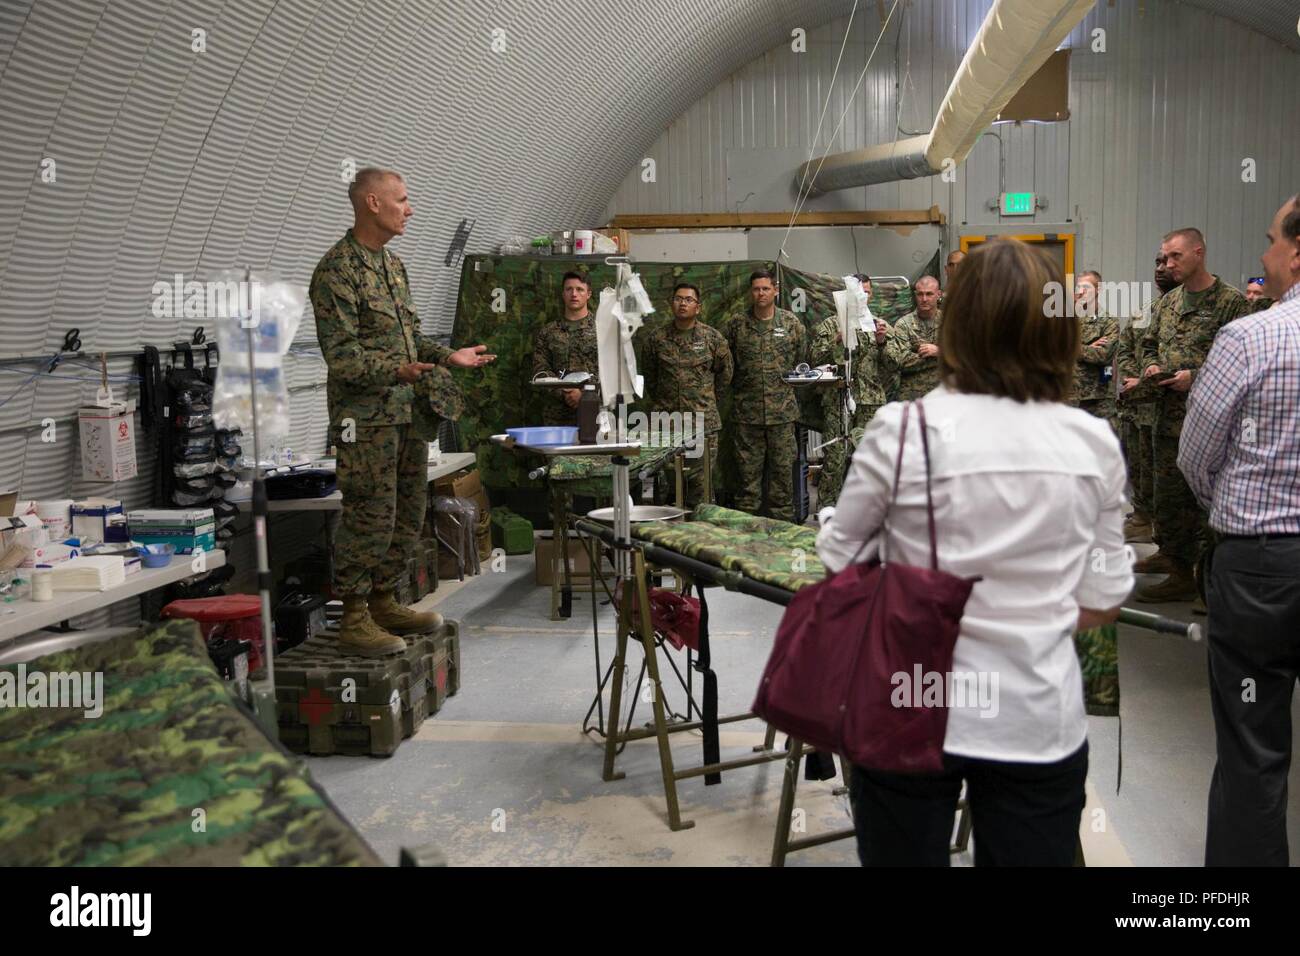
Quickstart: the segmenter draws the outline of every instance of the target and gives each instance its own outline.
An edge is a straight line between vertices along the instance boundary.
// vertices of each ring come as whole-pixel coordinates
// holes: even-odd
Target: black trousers
[[[950,844],[962,780],[966,780],[974,839],[976,866],[1071,866],[1075,863],[1088,763],[1088,742],[1062,761],[1040,764],[980,760],[945,754],[942,774],[908,774],[884,773],[853,766],[850,790],[860,860],[864,866],[949,866]]]
[[[1291,703],[1300,668],[1300,538],[1227,538],[1215,547],[1207,586],[1209,679],[1218,755],[1208,795],[1206,866],[1288,866],[1287,813],[1287,783],[1292,751]]]

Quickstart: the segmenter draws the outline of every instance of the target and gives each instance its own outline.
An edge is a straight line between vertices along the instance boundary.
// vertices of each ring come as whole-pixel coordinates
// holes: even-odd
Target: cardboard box
[[[606,227],[594,231],[611,239],[615,242],[617,247],[616,254],[621,255],[628,255],[630,242],[628,230],[624,228]]]
[[[535,584],[550,586],[557,577],[562,581],[563,571],[557,542],[549,532],[539,532],[536,537],[534,550],[535,556]],[[570,575],[584,578],[590,574],[591,566],[587,551],[575,533],[570,533],[568,552]],[[613,568],[608,559],[603,558],[604,573],[608,575],[613,573]]]
[[[477,468],[460,471],[452,475],[441,477],[435,480],[434,485],[435,494],[445,496],[455,497],[474,498],[479,494],[483,494],[483,501],[487,501]]]
[[[103,498],[91,498],[80,501],[74,501],[71,507],[72,535],[82,540],[83,544],[88,541],[109,542],[123,542],[129,539],[123,507],[119,500]]]
[[[135,401],[121,403],[111,402],[111,394],[107,405],[84,406],[78,410],[78,417],[83,479],[93,481],[120,481],[134,477],[137,473],[135,446],[134,417]]]

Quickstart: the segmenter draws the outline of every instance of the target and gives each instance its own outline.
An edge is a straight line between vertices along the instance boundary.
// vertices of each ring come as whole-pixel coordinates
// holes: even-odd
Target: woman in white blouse
[[[1072,865],[1083,804],[1088,754],[1082,680],[1072,633],[1114,621],[1133,584],[1130,556],[1122,536],[1126,471],[1118,443],[1107,422],[1069,405],[1080,335],[1077,320],[1051,309],[1053,287],[1068,300],[1060,271],[1044,254],[1014,239],[980,245],[963,263],[947,293],[939,337],[940,385],[923,398],[928,432],[940,569],[962,577],[980,576],[966,606],[955,648],[950,694],[942,774],[886,774],[854,767],[850,791],[863,865],[947,865],[949,840],[962,781],[967,783],[978,865]],[[823,516],[817,551],[830,572],[875,557],[892,482],[903,406],[894,402],[876,414],[857,449],[837,507]],[[890,519],[890,560],[928,566],[923,454],[917,414],[910,419],[898,498]],[[920,706],[921,689],[901,699]]]

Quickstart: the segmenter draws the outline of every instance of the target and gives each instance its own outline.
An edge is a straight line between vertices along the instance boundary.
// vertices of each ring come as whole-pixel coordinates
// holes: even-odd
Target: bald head
[[[939,283],[933,276],[925,275],[918,279],[913,287],[913,293],[916,305],[916,311],[919,317],[928,321],[934,316],[937,306]]]
[[[948,255],[945,265],[945,277],[950,284],[957,269],[966,256],[966,253],[960,250],[954,250]]]
[[[404,232],[406,221],[412,214],[403,177],[395,171],[376,167],[367,167],[357,171],[348,191],[354,214],[354,234],[371,248],[379,248],[390,239]]]

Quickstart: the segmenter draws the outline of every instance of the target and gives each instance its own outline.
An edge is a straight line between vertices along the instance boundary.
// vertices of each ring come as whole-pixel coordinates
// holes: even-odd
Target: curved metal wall
[[[351,222],[339,165],[346,160],[397,167],[407,179],[417,216],[393,249],[406,261],[426,331],[448,331],[459,269],[443,262],[460,219],[475,220],[468,251],[488,251],[507,235],[598,223],[611,194],[662,129],[715,83],[801,26],[812,27],[848,9],[849,0],[642,0],[636,4],[385,0],[345,3],[316,0],[131,0],[9,0],[0,7],[0,275],[0,358],[50,354],[70,327],[80,327],[85,351],[127,351],[188,336],[194,321],[156,319],[150,312],[152,284],[180,272],[188,280],[234,266],[269,268],[305,284],[317,259]],[[31,367],[4,365],[0,382],[0,485],[36,498],[98,491],[139,503],[148,486],[82,488],[68,443],[40,443],[37,424],[49,414],[68,424],[74,407],[94,393],[94,373],[26,382]],[[316,356],[294,354],[291,360],[296,450],[323,451],[323,366]],[[205,30],[206,51],[191,49],[195,29]],[[113,360],[114,375],[130,374],[128,360]],[[41,177],[46,159],[54,160],[54,182]],[[493,52],[495,30],[504,31],[505,50]],[[315,344],[309,320],[298,341]]]

